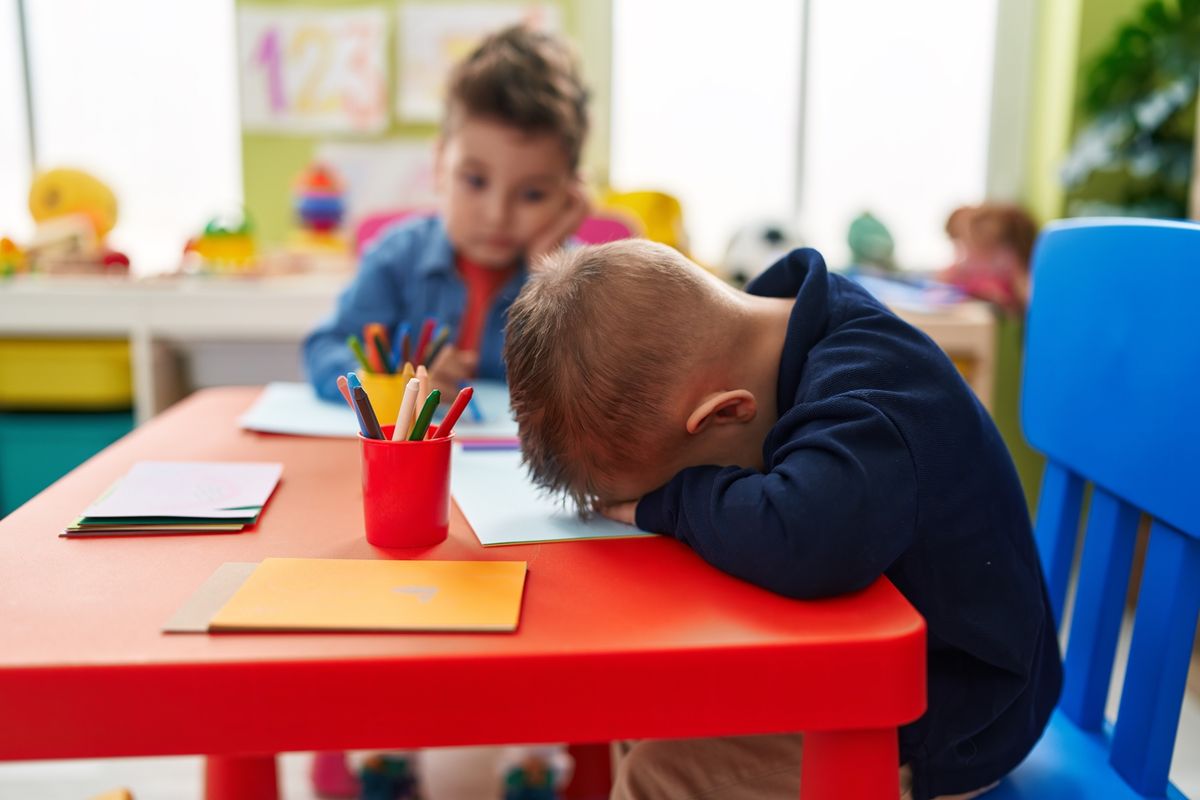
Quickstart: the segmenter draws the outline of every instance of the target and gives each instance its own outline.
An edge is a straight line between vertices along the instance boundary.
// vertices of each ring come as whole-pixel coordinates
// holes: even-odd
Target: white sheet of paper
[[[270,383],[254,404],[238,421],[241,428],[260,432],[306,436],[354,438],[358,432],[358,425],[354,414],[344,402],[327,402],[318,398],[307,383]],[[469,407],[453,428],[459,441],[511,438],[517,436],[517,427],[509,409],[507,389],[503,383],[492,381],[480,381],[473,384],[474,393],[471,405],[478,405],[482,421],[477,421]]]
[[[260,432],[323,437],[337,437],[354,438],[358,432],[358,425],[354,414],[345,402],[327,402],[318,398],[310,386],[304,383],[269,383],[251,408],[238,420],[241,428]]]
[[[219,519],[252,517],[267,501],[278,482],[283,465],[276,463],[242,462],[191,462],[143,461],[135,464],[110,493],[93,503],[83,514],[88,517],[194,517]]]
[[[465,452],[460,449],[453,454],[451,473],[452,495],[483,546],[607,538],[621,538],[653,535],[602,517],[584,521],[555,498],[548,497],[532,483],[520,461],[520,452],[516,450]]]

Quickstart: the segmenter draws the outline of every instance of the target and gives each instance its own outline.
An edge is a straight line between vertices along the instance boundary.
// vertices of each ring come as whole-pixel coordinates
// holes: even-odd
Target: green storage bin
[[[116,413],[66,414],[0,412],[0,516],[6,515],[90,457],[132,430],[135,422],[131,411]],[[72,510],[64,509],[65,514],[70,515]]]

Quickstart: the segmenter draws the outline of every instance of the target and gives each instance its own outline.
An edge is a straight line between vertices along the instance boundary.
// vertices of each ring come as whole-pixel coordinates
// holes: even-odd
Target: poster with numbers
[[[561,18],[559,5],[546,2],[430,2],[426,0],[406,0],[399,4],[397,47],[398,78],[396,103],[398,116],[405,122],[434,123],[440,121],[443,102],[443,88],[451,67],[467,55],[485,35],[510,25],[522,23],[535,29],[555,33],[561,32]]]
[[[305,135],[317,133],[380,133],[389,126],[389,95],[387,49],[388,15],[383,7],[336,10],[282,8],[271,6],[242,6],[238,13],[238,42],[242,127],[244,131]]]

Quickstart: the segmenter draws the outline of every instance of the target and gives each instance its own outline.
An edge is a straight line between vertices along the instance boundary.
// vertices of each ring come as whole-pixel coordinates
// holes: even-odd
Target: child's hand
[[[450,402],[455,396],[462,383],[468,382],[474,377],[478,363],[478,353],[459,350],[452,345],[445,345],[429,367],[429,376],[432,389],[441,390],[443,401]]]
[[[555,217],[547,228],[534,238],[529,247],[527,254],[527,262],[533,268],[541,257],[556,250],[574,233],[593,210],[592,201],[581,178],[576,177],[568,188],[566,202],[560,214]]]
[[[601,515],[618,522],[633,526],[636,526],[635,516],[638,500],[633,500],[606,506],[602,506],[597,509]]]

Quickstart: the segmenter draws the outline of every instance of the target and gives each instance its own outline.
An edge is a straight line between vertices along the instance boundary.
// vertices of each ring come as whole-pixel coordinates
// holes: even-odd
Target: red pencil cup
[[[362,477],[366,538],[372,545],[388,548],[424,547],[440,543],[447,538],[449,520],[451,447],[453,436],[416,442],[390,440],[394,425],[383,426],[385,441],[360,437],[362,458]]]

